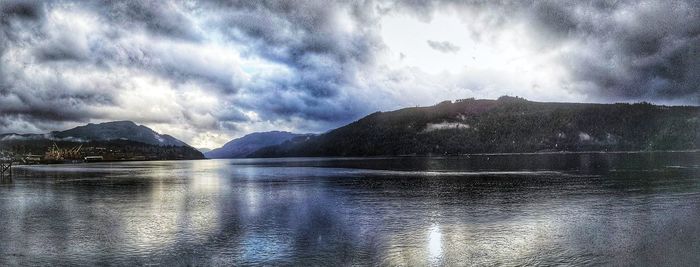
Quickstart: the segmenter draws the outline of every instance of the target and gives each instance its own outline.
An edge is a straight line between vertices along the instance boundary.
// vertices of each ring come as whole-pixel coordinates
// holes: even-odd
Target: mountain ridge
[[[94,123],[90,123],[61,131],[52,131],[48,133],[40,134],[26,134],[10,133],[0,134],[0,139],[16,138],[37,139],[45,139],[67,141],[99,141],[122,140],[128,140],[152,145],[167,146],[190,146],[184,142],[167,134],[162,134],[158,133],[146,126],[142,125],[138,125],[132,121],[111,121],[113,122]]]
[[[243,158],[256,151],[264,147],[281,144],[286,141],[303,136],[310,136],[310,134],[300,134],[283,131],[269,131],[267,132],[257,132],[251,133],[239,138],[234,139],[228,142],[221,147],[204,153],[207,158],[219,159],[224,158]]]
[[[183,142],[167,134],[161,134],[154,131],[148,127],[143,125],[138,125],[132,121],[111,121],[113,122],[96,123],[98,124],[91,123],[82,126],[78,126],[64,131],[54,131],[50,133],[55,137],[60,138],[77,138],[95,141],[105,141],[121,139],[140,142],[152,145],[171,146],[190,146]]]
[[[98,157],[102,160],[110,161],[121,160],[168,160],[191,159],[204,159],[203,154],[187,144],[167,134],[160,134],[145,126],[129,121],[115,121],[95,124],[91,123],[62,131],[54,131],[42,134],[20,134],[14,133],[0,134],[0,149],[10,152],[20,160],[26,161],[26,155],[35,155],[29,158],[37,158],[36,155],[44,155],[41,162],[60,162],[66,160],[71,161],[80,160],[88,156]],[[76,152],[69,151],[74,148]],[[58,155],[56,151],[61,151]]]
[[[251,154],[251,157],[328,156],[384,156],[407,155],[451,155],[481,153],[512,153],[554,151],[614,151],[692,149],[700,149],[700,108],[687,106],[658,106],[647,103],[625,104],[621,103],[611,104],[541,102],[528,101],[522,98],[505,96],[495,100],[483,99],[462,99],[455,101],[444,101],[433,106],[405,108],[387,112],[375,112],[356,121],[305,141],[291,140],[279,145],[263,148]]]

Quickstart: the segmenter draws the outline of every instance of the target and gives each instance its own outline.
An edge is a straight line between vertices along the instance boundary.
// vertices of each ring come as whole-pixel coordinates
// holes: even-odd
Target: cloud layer
[[[129,119],[173,135],[196,146],[214,147],[251,131],[276,130],[319,132],[347,123],[373,111],[432,104],[441,100],[471,97],[496,97],[505,93],[543,101],[649,101],[668,104],[700,104],[700,55],[700,4],[696,1],[608,1],[433,1],[429,2],[381,1],[112,1],[86,3],[78,1],[5,1],[0,4],[0,132],[46,132],[89,122]]]

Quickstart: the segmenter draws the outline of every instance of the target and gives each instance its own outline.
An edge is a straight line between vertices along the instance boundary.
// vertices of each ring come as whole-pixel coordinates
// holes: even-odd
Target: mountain
[[[294,138],[311,136],[306,134],[298,134],[281,131],[272,131],[268,132],[260,132],[252,133],[242,137],[230,141],[220,148],[214,149],[203,154],[208,158],[241,158],[245,157],[249,154],[258,150],[264,147],[280,144]]]
[[[44,134],[18,134],[14,133],[0,134],[0,151],[6,151],[20,159],[27,155],[47,155],[44,159],[49,162],[58,162],[64,160],[79,160],[89,156],[98,156],[104,160],[112,161],[117,160],[166,160],[189,159],[204,159],[203,154],[185,143],[171,136],[164,134],[160,134],[143,125],[138,125],[129,121],[119,121],[94,124],[90,124],[63,131],[56,131]],[[49,160],[50,151],[58,151],[61,153],[54,153]]]
[[[64,139],[73,138],[77,140],[105,141],[112,140],[127,140],[139,142],[152,145],[167,146],[188,146],[187,144],[167,134],[160,134],[145,126],[136,124],[130,121],[117,121],[95,124],[92,123],[63,131],[56,131],[51,133],[52,136],[59,139]]]
[[[433,106],[409,108],[388,112],[376,112],[350,124],[305,140],[290,140],[279,145],[263,148],[249,155],[253,157],[322,156],[434,155],[451,155],[475,153],[533,152],[552,151],[622,151],[645,150],[684,150],[700,148],[700,108],[684,106],[673,107],[652,105],[648,103],[628,104],[547,103],[530,101],[520,98],[504,96],[496,100],[461,99],[455,102],[445,101]]]

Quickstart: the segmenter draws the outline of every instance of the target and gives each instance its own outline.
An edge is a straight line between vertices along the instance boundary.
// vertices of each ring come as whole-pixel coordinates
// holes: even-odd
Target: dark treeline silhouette
[[[357,121],[316,137],[293,139],[282,144],[261,149],[249,156],[254,157],[313,156],[370,156],[393,155],[451,155],[473,153],[531,152],[554,151],[624,151],[647,150],[686,150],[699,148],[700,111],[698,107],[676,107],[658,106],[647,103],[628,104],[624,103],[612,104],[550,103],[528,101],[522,98],[504,96],[496,100],[461,99],[454,102],[445,101],[433,106],[408,108],[390,112],[376,112]]]

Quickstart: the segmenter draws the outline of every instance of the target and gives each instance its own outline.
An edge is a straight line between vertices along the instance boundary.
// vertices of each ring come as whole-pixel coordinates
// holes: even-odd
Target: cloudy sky
[[[493,98],[507,94],[540,101],[613,102],[648,101],[661,104],[700,104],[700,0],[602,1],[170,1],[52,1],[44,2],[0,0],[0,132],[48,132],[91,122],[130,120],[173,135],[197,147],[216,147],[231,139],[253,131],[284,130],[299,132],[321,132],[348,123],[374,111],[437,103],[442,100],[472,97]]]

